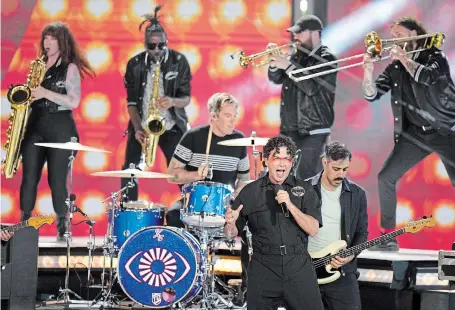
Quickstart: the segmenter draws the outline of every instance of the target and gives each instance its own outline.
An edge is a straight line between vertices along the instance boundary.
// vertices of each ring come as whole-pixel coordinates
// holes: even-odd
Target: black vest
[[[43,80],[41,86],[53,92],[61,94],[67,94],[65,84],[68,66],[68,64],[62,62],[60,57],[53,66],[49,68],[46,72]],[[44,108],[48,109],[50,113],[54,113],[58,112],[58,105],[51,101],[44,98],[36,101],[32,106],[34,108]]]

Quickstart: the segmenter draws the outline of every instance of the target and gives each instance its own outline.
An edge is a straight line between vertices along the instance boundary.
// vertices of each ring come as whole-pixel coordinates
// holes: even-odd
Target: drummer
[[[219,145],[218,142],[245,137],[242,133],[234,129],[236,120],[238,115],[239,105],[236,99],[228,93],[215,93],[208,99],[209,124],[194,128],[186,132],[177,146],[168,168],[168,174],[173,175],[168,182],[180,184],[186,184],[198,181],[209,181],[229,185],[234,189],[233,198],[237,195],[250,179],[248,154],[246,146],[229,146]],[[183,201],[179,200],[171,206],[167,213],[166,219],[168,226],[185,227],[180,218],[180,210],[183,206]],[[209,134],[210,128],[213,133]]]

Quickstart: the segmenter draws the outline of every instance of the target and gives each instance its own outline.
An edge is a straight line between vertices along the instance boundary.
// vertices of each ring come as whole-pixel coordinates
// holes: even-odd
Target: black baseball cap
[[[322,30],[323,26],[321,21],[317,16],[313,15],[304,15],[297,20],[293,26],[287,29],[288,32],[297,33],[298,33],[302,32],[306,30],[313,31]]]

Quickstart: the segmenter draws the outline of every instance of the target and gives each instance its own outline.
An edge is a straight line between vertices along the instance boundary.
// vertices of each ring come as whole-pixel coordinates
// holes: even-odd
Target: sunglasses
[[[159,50],[163,50],[166,46],[166,43],[162,42],[159,43],[147,43],[146,46],[147,44],[147,49],[151,50],[155,50],[157,46]]]

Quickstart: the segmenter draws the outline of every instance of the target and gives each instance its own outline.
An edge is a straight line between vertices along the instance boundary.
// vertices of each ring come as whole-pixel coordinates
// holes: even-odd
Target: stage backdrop
[[[42,0],[33,5],[24,1],[6,0],[2,2],[2,24],[14,25],[6,35],[2,26],[2,141],[10,110],[6,97],[8,85],[25,82],[29,60],[36,58],[36,50],[42,28],[49,22],[57,20],[67,22],[97,73],[97,78],[84,80],[81,104],[74,112],[82,144],[112,151],[108,154],[80,152],[74,162],[73,191],[77,196],[77,205],[95,221],[95,235],[102,236],[106,231],[106,204],[100,202],[119,188],[120,179],[93,177],[91,172],[122,169],[126,140],[123,135],[128,122],[123,76],[128,59],[143,49],[143,34],[137,30],[143,14],[151,12],[157,2],[141,0]],[[243,104],[237,126],[247,136],[254,130],[261,137],[269,137],[278,133],[279,119],[280,87],[268,82],[266,68],[240,68],[237,57],[233,60],[230,55],[241,49],[250,54],[263,51],[268,42],[287,43],[290,37],[284,30],[291,22],[291,0],[252,1],[248,0],[174,0],[165,2],[162,19],[169,36],[169,46],[185,54],[190,63],[193,75],[191,104],[187,109],[192,127],[207,123],[206,101],[215,92],[223,91],[232,93]],[[370,224],[370,238],[378,235],[378,205],[376,176],[392,145],[392,126],[390,110],[387,100],[371,106],[361,98],[361,82],[350,75],[340,74],[333,139],[347,143],[355,154],[349,176],[368,191]],[[437,218],[437,226],[416,236],[403,236],[400,240],[403,247],[436,249],[450,247],[455,226],[454,191],[443,167],[436,156],[432,156],[408,173],[399,185],[399,222],[401,226],[411,218],[432,214]],[[19,222],[19,190],[22,174],[21,170],[13,179],[2,178],[1,208],[2,222]],[[165,180],[140,180],[140,199],[162,203],[168,206],[181,196],[177,186],[168,184]],[[351,39],[347,47],[337,52],[339,57],[362,51],[362,38],[350,35],[361,31],[354,26],[337,32],[336,38],[329,25],[323,36],[330,42],[345,42],[339,38]],[[369,4],[365,1],[331,1],[330,23],[347,18]],[[40,184],[35,214],[54,213],[45,168]],[[164,157],[160,151],[153,171],[166,172]],[[84,223],[73,228],[75,236],[87,236],[88,228]],[[40,235],[56,235],[55,226],[42,226]],[[376,25],[375,30],[385,29],[387,18]],[[446,25],[431,30],[450,32]],[[75,214],[74,224],[82,220],[81,215]],[[397,14],[406,13],[406,5]],[[352,75],[361,76],[359,71],[353,71]],[[253,167],[253,159],[250,148],[250,159]]]

